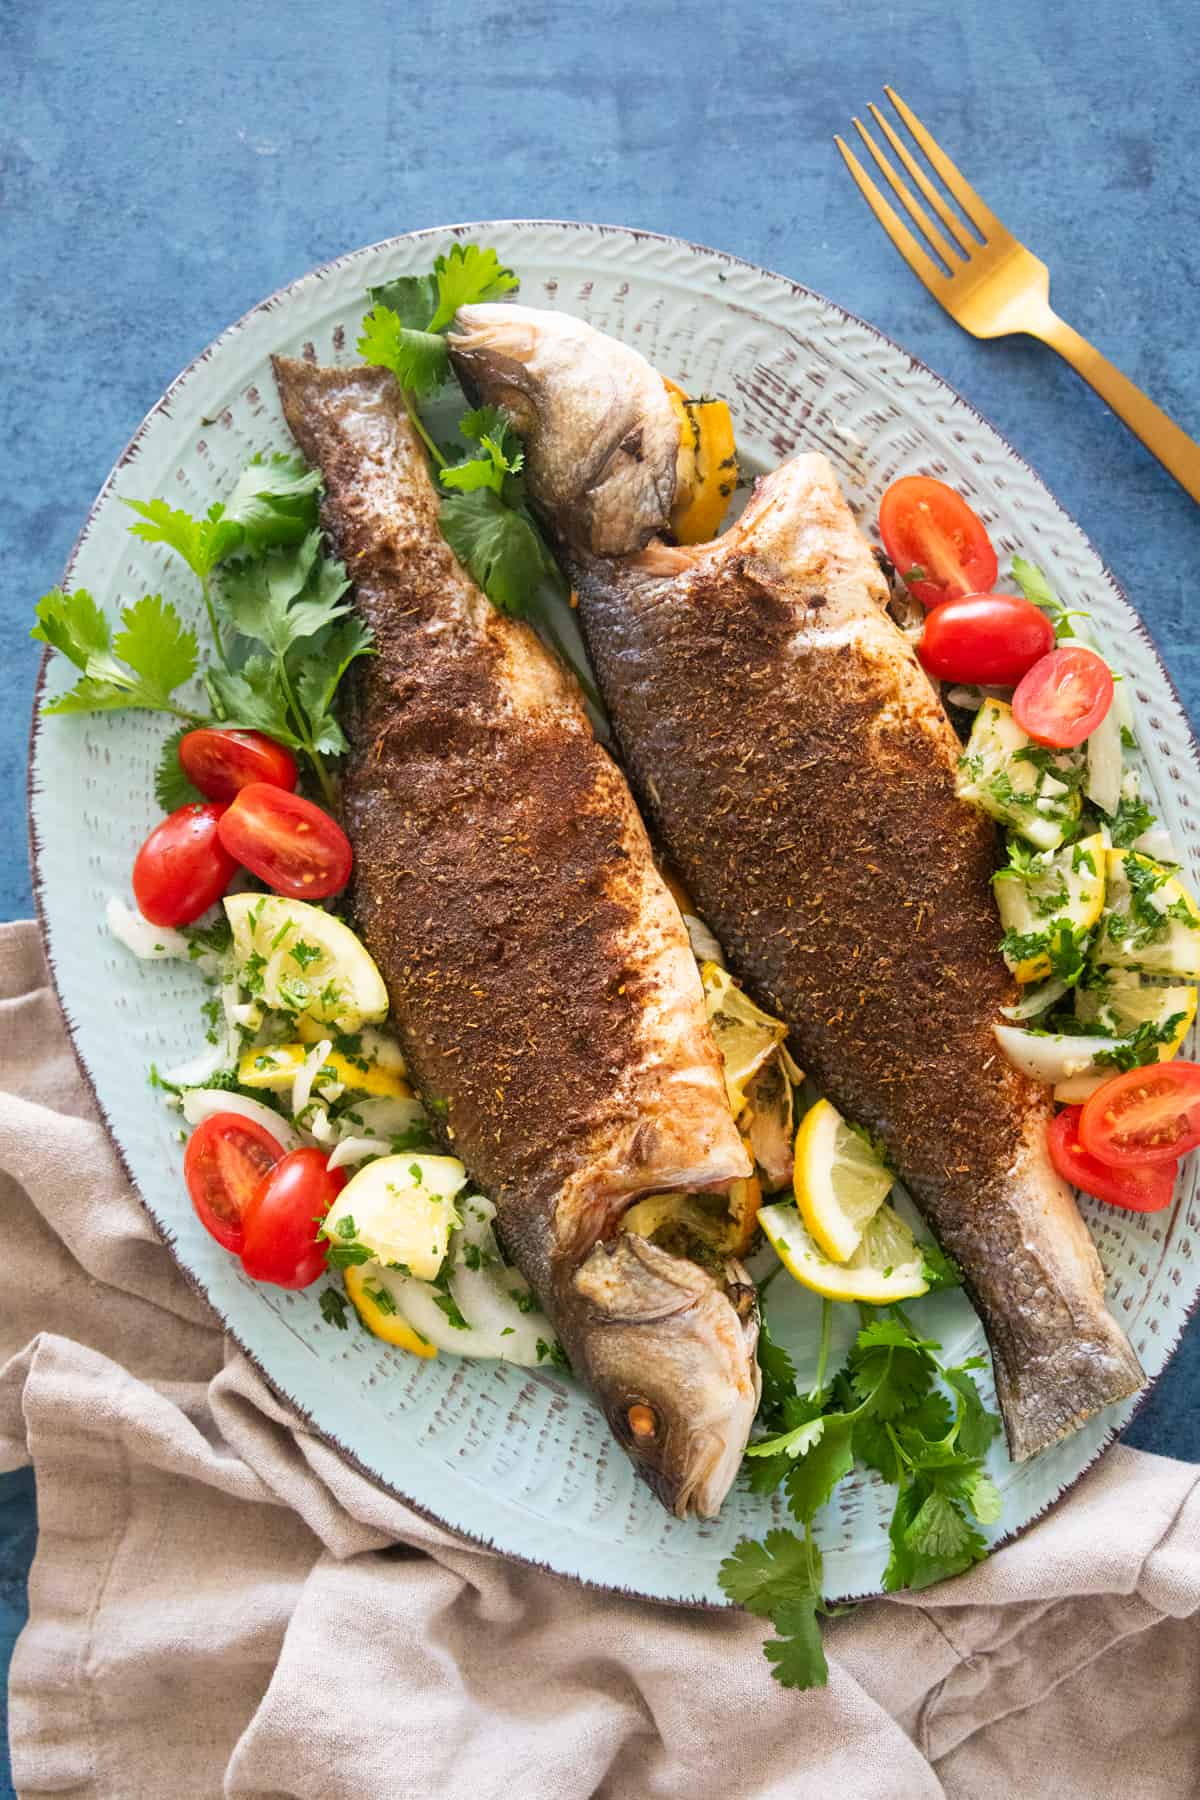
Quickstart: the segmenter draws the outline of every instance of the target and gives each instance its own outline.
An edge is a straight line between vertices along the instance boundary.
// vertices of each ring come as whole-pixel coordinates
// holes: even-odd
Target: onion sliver
[[[198,1088],[190,1089],[182,1095],[182,1111],[189,1124],[196,1126],[209,1117],[222,1113],[236,1114],[258,1124],[278,1142],[285,1153],[302,1147],[303,1140],[291,1123],[265,1104],[240,1094],[219,1089]]]

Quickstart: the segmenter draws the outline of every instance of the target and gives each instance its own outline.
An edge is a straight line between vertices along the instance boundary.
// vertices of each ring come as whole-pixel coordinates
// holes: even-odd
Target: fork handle
[[[1047,307],[1047,315],[1031,332],[1059,353],[1099,395],[1196,502],[1200,502],[1200,446],[1081,335]]]

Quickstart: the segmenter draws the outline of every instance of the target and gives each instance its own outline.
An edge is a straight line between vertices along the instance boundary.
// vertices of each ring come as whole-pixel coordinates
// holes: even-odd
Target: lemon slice
[[[881,1305],[917,1297],[927,1292],[922,1253],[910,1230],[891,1207],[883,1204],[866,1226],[860,1244],[846,1263],[836,1263],[826,1257],[813,1239],[795,1206],[785,1202],[766,1207],[759,1213],[759,1223],[787,1271],[802,1285],[830,1299]]]
[[[829,1100],[821,1099],[806,1113],[795,1139],[794,1180],[796,1202],[805,1226],[822,1254],[841,1264],[848,1261],[858,1248],[867,1225],[885,1201],[895,1179],[863,1137],[852,1130]]]
[[[280,1093],[290,1088],[312,1046],[302,1043],[252,1048],[243,1053],[238,1065],[238,1081],[242,1086]],[[336,1050],[329,1050],[322,1068],[331,1072],[325,1079],[336,1080],[349,1092],[372,1097],[412,1098],[412,1091],[406,1081],[392,1071],[367,1061],[349,1057]]]
[[[1178,1015],[1180,1019],[1172,1037],[1159,1045],[1158,1060],[1169,1061],[1178,1053],[1196,1016],[1197,992],[1195,987],[1187,985],[1160,985],[1144,980],[1134,971],[1107,969],[1096,984],[1075,989],[1075,1013],[1082,1023],[1101,1025],[1119,1035],[1132,1035],[1141,1025],[1149,1023],[1160,1029]]]
[[[1094,953],[1095,961],[1103,967],[1134,969],[1151,974],[1173,976],[1182,982],[1200,982],[1200,907],[1180,881],[1154,859],[1129,850],[1115,849],[1107,851],[1107,895],[1101,930]]]
[[[710,960],[701,965],[701,976],[710,1026],[723,1062],[727,1095],[736,1120],[746,1105],[746,1087],[754,1075],[783,1042],[787,1032],[786,1026],[757,1007],[737,985],[728,971]]]
[[[1103,834],[1097,833],[1063,849],[1031,858],[1032,873],[1022,875],[1011,869],[1000,870],[992,880],[997,906],[1004,929],[1027,939],[1054,933],[1063,924],[1080,936],[1094,925],[1103,912],[1106,888],[1106,849]],[[1031,946],[1023,957],[1004,956],[1009,968],[1021,984],[1038,981],[1052,973],[1048,954]]]
[[[365,1248],[370,1257],[422,1282],[436,1277],[447,1252],[451,1230],[462,1224],[453,1201],[467,1183],[466,1169],[456,1158],[424,1153],[402,1153],[377,1159],[360,1168],[335,1199],[321,1224],[324,1237],[334,1246]]]
[[[344,1272],[346,1291],[364,1326],[374,1335],[386,1342],[424,1358],[436,1358],[437,1348],[409,1325],[398,1308],[391,1291],[390,1272],[375,1263],[349,1266]]]
[[[366,1022],[384,1019],[389,1008],[386,987],[374,961],[350,928],[334,915],[308,903],[271,895],[243,893],[225,897],[224,905],[233,933],[234,953],[241,981],[268,1006],[311,1018],[341,1033],[352,1033]]]
[[[1079,816],[1082,802],[1077,786],[1058,777],[1082,768],[1082,752],[1041,753],[1017,724],[1009,704],[989,697],[979,709],[956,775],[958,797],[981,808],[1039,849],[1053,849],[1060,845],[1069,825]]]

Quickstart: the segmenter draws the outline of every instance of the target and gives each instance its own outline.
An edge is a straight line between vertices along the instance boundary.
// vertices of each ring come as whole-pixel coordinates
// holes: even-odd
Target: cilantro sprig
[[[988,1553],[980,1527],[998,1519],[1001,1499],[983,1463],[1000,1421],[986,1409],[974,1379],[980,1357],[947,1367],[938,1360],[939,1343],[920,1334],[898,1306],[883,1314],[861,1307],[862,1323],[845,1365],[832,1380],[826,1380],[832,1303],[824,1301],[818,1371],[813,1388],[800,1392],[789,1357],[762,1328],[758,1353],[764,1386],[758,1421],[771,1433],[747,1448],[746,1475],[753,1490],[765,1494],[782,1485],[800,1532],[777,1528],[759,1542],[743,1539],[721,1565],[719,1579],[727,1596],[772,1623],[776,1635],[763,1645],[774,1675],[785,1687],[810,1688],[828,1680],[819,1619],[834,1611],[823,1598],[823,1568],[813,1520],[857,1461],[877,1471],[897,1492],[889,1534],[890,1555],[883,1579],[885,1589],[921,1588],[965,1570]],[[959,1278],[952,1260],[930,1244],[924,1249],[933,1285],[954,1286]]]

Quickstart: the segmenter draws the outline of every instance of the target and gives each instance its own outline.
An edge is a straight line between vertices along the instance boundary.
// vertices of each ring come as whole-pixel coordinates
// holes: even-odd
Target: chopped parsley
[[[342,1331],[348,1330],[348,1311],[346,1299],[336,1288],[328,1287],[321,1294],[319,1304],[322,1317],[330,1324]]]
[[[381,1313],[387,1316],[395,1315],[398,1310],[391,1294],[385,1286],[374,1286],[369,1283],[364,1283],[364,1292],[370,1299]]]

